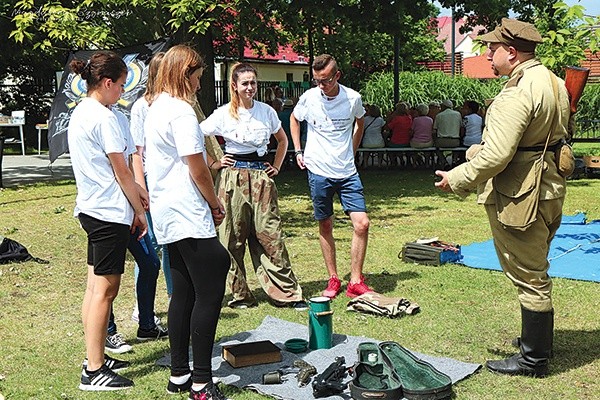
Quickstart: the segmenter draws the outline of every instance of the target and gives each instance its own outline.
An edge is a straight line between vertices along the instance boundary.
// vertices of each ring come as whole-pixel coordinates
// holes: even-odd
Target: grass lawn
[[[332,301],[334,332],[397,342],[419,352],[484,364],[484,360],[513,354],[510,342],[520,331],[520,314],[515,289],[501,273],[452,265],[434,267],[403,263],[397,256],[404,243],[422,237],[438,236],[444,240],[465,244],[490,239],[490,233],[482,207],[476,205],[474,195],[464,200],[435,190],[433,171],[372,171],[362,172],[371,225],[365,272],[369,284],[376,290],[389,296],[404,297],[421,305],[421,314],[392,320],[346,312],[347,297],[341,296]],[[135,388],[121,393],[84,393],[77,389],[84,348],[80,311],[85,282],[86,238],[72,214],[76,190],[73,181],[0,190],[0,234],[22,242],[33,256],[51,260],[48,266],[32,262],[0,266],[0,393],[8,399],[142,399],[181,398],[165,394],[168,370],[155,366],[154,361],[168,351],[168,341],[135,343],[136,325],[130,318],[134,302],[132,262],[128,262],[115,309],[119,329],[134,347],[134,351],[122,356],[134,365],[123,374],[136,382]],[[550,376],[544,379],[499,376],[483,370],[454,386],[455,399],[594,399],[600,392],[600,329],[598,283],[554,279],[555,343]],[[287,244],[295,271],[307,298],[316,295],[324,288],[326,276],[304,173],[285,170],[277,179]],[[248,310],[223,309],[216,339],[257,327],[266,315],[306,324],[307,313],[271,307],[260,289],[255,290],[261,306]],[[584,179],[570,181],[565,214],[586,211],[589,219],[600,219],[600,180]],[[348,279],[351,223],[336,205],[335,233],[340,276]],[[261,395],[225,386],[226,395],[237,400],[266,399]],[[157,313],[166,320],[167,298],[161,275],[157,297]],[[252,287],[257,288],[254,273],[250,272]]]

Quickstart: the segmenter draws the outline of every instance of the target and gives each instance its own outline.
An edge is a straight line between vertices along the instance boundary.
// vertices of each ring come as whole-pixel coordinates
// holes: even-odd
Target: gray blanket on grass
[[[287,400],[309,399],[313,398],[311,384],[299,389],[295,376],[291,374],[286,376],[287,380],[281,384],[267,385],[262,385],[262,377],[265,373],[273,371],[285,366],[291,366],[296,358],[300,358],[313,365],[321,372],[329,366],[337,356],[345,356],[346,366],[352,366],[357,360],[357,348],[359,343],[367,341],[374,342],[380,341],[363,337],[333,334],[333,348],[314,350],[298,354],[291,353],[285,350],[284,342],[292,338],[308,338],[308,327],[269,316],[266,316],[260,326],[254,330],[239,333],[224,339],[215,344],[212,357],[212,367],[214,377],[224,384],[250,389],[275,398]],[[221,356],[221,345],[255,341],[269,340],[282,349],[282,361],[278,363],[264,364],[238,368],[231,367]],[[449,358],[437,357],[410,351],[417,357],[431,364],[440,371],[448,375],[452,380],[453,384],[473,374],[480,368],[482,364],[467,363]],[[322,399],[351,399],[350,392],[348,388],[344,393],[338,396],[332,396]],[[168,355],[156,361],[158,365],[170,366],[170,356]],[[347,377],[345,381],[349,382],[351,377]]]

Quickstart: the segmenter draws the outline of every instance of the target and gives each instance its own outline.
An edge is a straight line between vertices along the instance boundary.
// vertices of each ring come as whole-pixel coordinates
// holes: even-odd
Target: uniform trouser
[[[496,209],[494,204],[485,205],[494,241],[495,248],[504,273],[518,289],[518,298],[522,307],[528,310],[539,312],[547,312],[552,310],[552,282],[548,274],[549,263],[547,259],[551,242],[561,222],[563,198],[557,199],[540,201],[536,221],[524,231],[504,227],[497,219]]]
[[[255,304],[256,301],[247,283],[244,261],[244,255],[247,241],[254,269],[261,287],[275,303],[293,302],[302,300],[302,290],[291,268],[289,257],[282,235],[281,219],[279,211],[277,190],[274,182],[263,170],[226,168],[221,171],[218,187],[218,194],[225,208],[226,213],[225,218],[219,228],[219,240],[229,251],[232,257],[227,283],[232,292],[233,298],[229,305],[234,303]]]

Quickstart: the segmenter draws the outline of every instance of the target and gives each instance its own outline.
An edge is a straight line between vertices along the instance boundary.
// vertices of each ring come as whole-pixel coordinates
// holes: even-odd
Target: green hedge
[[[400,101],[405,101],[412,106],[422,103],[427,104],[431,101],[438,101],[452,99],[456,107],[462,105],[465,100],[474,100],[484,105],[484,100],[493,98],[501,89],[505,79],[478,80],[461,76],[452,77],[441,72],[401,72],[399,76],[399,95]],[[363,86],[360,92],[365,103],[378,105],[381,109],[383,116],[394,108],[394,85],[393,74],[389,72],[375,73]],[[579,103],[577,119],[599,119],[600,99],[600,84],[588,84]]]
[[[458,76],[453,78],[441,72],[402,72],[399,76],[399,98],[413,106],[422,103],[427,104],[431,101],[441,101],[445,99],[450,99],[458,106],[462,105],[465,100],[474,100],[484,105],[484,100],[492,98],[500,91],[504,80],[497,79],[484,81]],[[361,94],[365,103],[380,106],[383,115],[394,109],[394,87],[393,74],[388,72],[374,74],[371,79],[364,84]]]
[[[596,83],[597,84],[587,84],[585,88],[582,96],[578,105],[577,119],[582,120],[591,120],[600,119],[600,84]]]

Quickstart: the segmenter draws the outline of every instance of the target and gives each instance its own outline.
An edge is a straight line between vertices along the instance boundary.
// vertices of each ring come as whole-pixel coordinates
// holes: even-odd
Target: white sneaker
[[[131,351],[132,350],[132,346],[126,343],[123,337],[120,333],[115,333],[115,334],[107,336],[105,344],[105,350],[110,352],[119,354]]]

